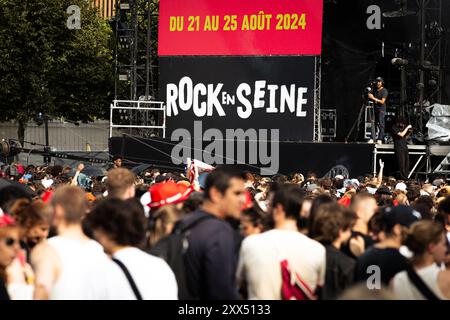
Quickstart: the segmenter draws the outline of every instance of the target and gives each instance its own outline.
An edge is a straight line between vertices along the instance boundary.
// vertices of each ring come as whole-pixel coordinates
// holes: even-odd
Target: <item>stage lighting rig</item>
[[[396,57],[391,60],[392,65],[399,66],[401,66],[408,65],[409,61],[406,59],[404,59]]]
[[[398,0],[395,2],[399,5],[399,9],[395,11],[385,12],[381,15],[386,18],[395,18],[402,17],[415,14],[417,13],[413,11],[408,11],[407,6],[407,0]]]

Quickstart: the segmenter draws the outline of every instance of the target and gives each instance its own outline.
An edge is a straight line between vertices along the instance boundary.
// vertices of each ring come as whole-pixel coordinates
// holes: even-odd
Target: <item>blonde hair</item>
[[[135,182],[135,174],[131,171],[127,169],[123,168],[116,168],[109,171],[107,175],[106,186],[108,193],[108,197],[120,197],[120,195],[126,191],[129,187],[134,186]]]
[[[53,206],[60,205],[64,210],[64,220],[69,224],[76,224],[81,223],[82,218],[84,217],[87,212],[88,208],[88,202],[86,198],[85,192],[80,187],[67,185],[61,187],[57,189],[53,196],[52,201]]]
[[[427,249],[430,244],[436,244],[440,241],[443,234],[445,234],[445,230],[443,229],[442,225],[434,221],[426,220],[422,220],[412,224],[405,238],[404,244],[412,251],[414,255],[411,262],[415,263],[426,253]]]

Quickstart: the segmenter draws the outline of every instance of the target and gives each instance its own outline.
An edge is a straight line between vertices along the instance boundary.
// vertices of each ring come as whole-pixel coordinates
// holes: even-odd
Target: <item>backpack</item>
[[[287,259],[280,261],[282,276],[282,282],[281,295],[283,300],[317,300],[317,297],[313,291],[309,287],[294,270],[291,270],[289,266]]]
[[[154,247],[150,249],[150,253],[163,259],[166,261],[174,273],[178,284],[178,296],[180,300],[189,300],[194,298],[190,293],[188,287],[185,268],[185,255],[188,249],[189,245],[188,237],[192,228],[204,220],[214,218],[214,216],[208,214],[208,215],[199,217],[184,224],[182,220],[176,224],[172,233],[168,236],[160,240]]]

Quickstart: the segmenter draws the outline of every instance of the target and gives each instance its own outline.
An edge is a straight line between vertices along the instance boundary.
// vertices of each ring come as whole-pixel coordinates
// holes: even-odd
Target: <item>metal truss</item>
[[[158,67],[157,56],[157,32],[159,0],[115,0],[115,17],[113,21],[114,25],[115,39],[115,99],[126,99],[135,101],[140,100],[154,100],[157,95]]]
[[[314,76],[315,80],[314,91],[314,132],[313,141],[319,142],[322,141],[322,135],[320,107],[321,87],[321,56],[315,56],[315,71]]]
[[[444,74],[442,66],[443,60],[443,50],[445,49],[444,38],[444,30],[442,25],[443,19],[442,0],[417,0],[420,10],[420,24],[421,28],[420,51],[419,81],[418,85],[419,93],[419,105],[423,111],[425,99],[427,99],[431,104],[436,103],[441,103],[444,84]],[[422,112],[419,125],[423,130]]]

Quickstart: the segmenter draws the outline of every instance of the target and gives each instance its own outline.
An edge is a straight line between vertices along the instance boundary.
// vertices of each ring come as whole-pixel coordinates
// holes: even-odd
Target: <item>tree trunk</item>
[[[22,120],[18,120],[18,139],[22,147],[24,147],[25,133],[26,125],[27,123]]]

